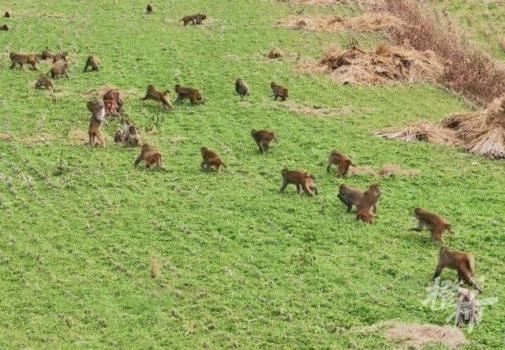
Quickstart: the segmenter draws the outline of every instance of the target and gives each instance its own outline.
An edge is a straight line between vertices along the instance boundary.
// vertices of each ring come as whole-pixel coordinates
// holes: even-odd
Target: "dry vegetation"
[[[430,344],[442,344],[450,349],[454,349],[459,346],[467,342],[464,335],[461,330],[455,327],[449,326],[423,325],[417,324],[411,324],[393,323],[386,333],[387,336],[403,342],[408,349],[421,349]]]
[[[366,52],[354,46],[350,50],[342,51],[336,48],[330,48],[321,60],[318,65],[307,63],[301,63],[298,67],[299,70],[309,72],[325,72],[330,74],[339,81],[346,83],[377,84],[383,84],[392,81],[421,81],[436,82],[443,73],[443,67],[438,61],[435,55],[430,51],[420,52],[410,48],[398,46],[394,46],[384,43],[379,45],[375,51]]]
[[[405,142],[423,141],[434,144],[445,145],[455,145],[459,143],[454,131],[430,122],[418,122],[420,123],[401,128],[389,128],[376,131],[375,135],[390,139],[398,139]]]
[[[340,32],[344,31],[367,32],[372,32],[390,29],[401,25],[401,23],[396,17],[385,14],[366,13],[359,16],[346,18],[347,17],[335,16],[292,16],[285,20],[281,20],[277,24],[282,27],[285,27],[297,30],[304,30],[322,32]]]

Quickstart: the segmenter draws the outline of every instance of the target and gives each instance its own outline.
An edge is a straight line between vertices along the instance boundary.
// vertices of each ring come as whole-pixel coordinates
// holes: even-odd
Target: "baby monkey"
[[[431,238],[436,241],[440,241],[445,244],[442,235],[446,229],[449,233],[454,234],[451,224],[445,219],[439,215],[428,211],[422,208],[416,208],[414,211],[414,215],[418,220],[418,227],[414,228],[410,230],[421,231],[426,227],[431,233]]]
[[[381,194],[378,184],[372,184],[369,189],[365,191],[357,206],[357,220],[361,220],[368,223],[372,224],[374,220],[375,216],[376,209],[376,205]]]
[[[85,72],[89,71],[88,70],[88,68],[91,68],[91,71],[99,71],[99,68],[101,63],[99,58],[95,56],[88,56],[88,57],[85,64],[84,71]]]
[[[148,14],[152,14],[154,12],[153,9],[152,5],[148,4],[146,8],[146,13]]]
[[[163,107],[165,110],[170,109],[172,109],[172,105],[170,103],[167,97],[169,90],[167,90],[163,92],[157,90],[154,86],[155,85],[148,85],[145,97],[140,99],[143,100],[152,100],[157,102],[161,102]]]
[[[54,92],[54,87],[52,81],[44,75],[40,75],[35,84],[35,88],[40,89],[53,90]]]
[[[141,148],[141,152],[139,156],[135,160],[134,164],[135,168],[141,161],[145,161],[146,167],[149,168],[153,166],[163,170],[165,169],[162,157],[159,151],[153,148],[147,144],[143,144]]]
[[[0,31],[8,31],[9,29],[8,25],[6,24],[2,24],[4,25],[0,25]]]
[[[332,165],[334,165],[337,167],[337,171],[336,176],[339,177],[343,177],[347,175],[350,166],[355,166],[349,158],[336,150],[332,150],[334,151],[331,151],[328,157],[327,172],[330,172]]]
[[[120,93],[119,90],[115,89],[109,89],[104,93],[103,98],[104,101],[111,100],[115,101],[117,106],[117,112],[119,113],[123,112],[123,105],[124,103]]]
[[[228,168],[227,167],[219,155],[215,152],[206,147],[203,147],[200,149],[202,158],[201,167],[202,169],[209,170],[213,168],[217,171],[219,171],[220,167],[222,166],[226,168]]]
[[[464,281],[480,292],[482,292],[482,288],[475,282],[475,275],[474,258],[471,253],[462,251],[450,251],[447,246],[441,246],[439,253],[438,262],[432,279],[439,277],[445,267],[458,271],[458,281]]]
[[[64,64],[54,64],[48,74],[50,74],[53,79],[56,79],[61,77],[64,76],[68,78],[69,77],[68,72],[68,64],[66,63],[62,63]]]
[[[287,88],[277,84],[275,82],[271,82],[271,87],[274,97],[275,102],[278,98],[281,98],[281,101],[285,101],[288,97],[288,90]]]
[[[247,84],[241,78],[237,78],[235,84],[235,89],[236,93],[242,97],[247,96],[249,96],[249,88]]]
[[[87,102],[87,108],[92,114],[88,131],[89,137],[89,143],[91,147],[94,147],[97,143],[102,146],[106,145],[105,144],[105,140],[101,131],[101,127],[104,121],[105,115],[105,109],[103,101],[96,100]]]
[[[264,154],[269,150],[269,146],[273,139],[276,143],[277,141],[276,135],[274,132],[267,130],[260,130],[252,129],[251,131],[251,135],[255,141],[258,146],[261,153]]]

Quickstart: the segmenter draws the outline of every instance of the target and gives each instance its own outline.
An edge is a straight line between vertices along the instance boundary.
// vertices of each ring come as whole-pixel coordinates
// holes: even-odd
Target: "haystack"
[[[365,33],[372,32],[382,31],[401,26],[401,21],[397,18],[388,14],[370,13],[365,13],[361,15],[354,17],[328,16],[293,16],[276,23],[280,26],[298,30],[303,30],[321,32],[335,32],[352,31]]]
[[[422,52],[409,48],[398,46],[394,46],[384,43],[379,45],[374,52],[365,52],[354,46],[349,50],[343,52],[334,48],[329,50],[321,60],[320,65],[327,72],[342,82],[353,83],[382,84],[391,81],[399,80],[402,81],[415,81],[436,82],[443,73],[444,69],[443,65],[438,61],[435,55],[432,51],[426,51]]]
[[[456,136],[460,139],[463,144],[464,149],[471,153],[482,155],[495,159],[501,159],[505,158],[505,94],[500,97],[492,101],[485,110],[472,113],[450,115],[441,122],[442,126],[454,131]]]
[[[434,144],[447,145],[458,145],[459,141],[454,130],[442,127],[436,124],[429,122],[422,122],[402,128],[391,128],[379,130],[375,132],[375,135],[389,139],[398,139],[405,142],[423,141]]]

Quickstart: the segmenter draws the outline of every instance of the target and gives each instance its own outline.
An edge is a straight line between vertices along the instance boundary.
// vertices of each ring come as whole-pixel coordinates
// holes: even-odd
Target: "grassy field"
[[[355,38],[366,48],[381,39],[379,35],[303,33],[274,27],[275,22],[297,12],[301,7],[271,1],[221,0],[152,1],[156,14],[145,15],[142,1],[3,0],[0,11],[11,10],[14,18],[1,20],[12,28],[0,34],[1,55],[0,104],[0,213],[0,348],[167,348],[356,349],[394,348],[398,345],[368,326],[391,318],[407,322],[445,324],[446,316],[423,305],[439,248],[423,234],[408,231],[414,224],[412,209],[419,205],[441,213],[453,223],[456,235],[445,238],[452,248],[472,251],[476,255],[478,276],[485,279],[483,297],[499,297],[499,303],[485,309],[482,322],[469,335],[468,349],[504,348],[504,299],[505,162],[488,160],[445,147],[387,141],[371,135],[376,128],[408,124],[419,119],[438,120],[450,112],[471,110],[461,99],[434,85],[400,84],[378,87],[341,86],[326,77],[297,74],[293,57],[318,58],[329,44],[345,45]],[[111,142],[118,123],[112,120],[105,128],[109,141],[105,148],[89,149],[78,136],[87,132],[89,114],[84,104],[108,84],[125,92],[127,113],[165,157],[166,172],[132,168],[139,149],[124,148]],[[47,46],[54,51],[69,51],[72,60],[70,78],[57,80],[55,94],[32,88],[39,72],[9,68],[9,51],[39,52]],[[349,155],[357,164],[378,167],[391,162],[422,171],[420,176],[382,179],[367,174],[339,180],[325,172],[325,159],[334,147]],[[335,197],[337,187],[343,182],[362,188],[379,181],[383,192],[375,225],[358,222]],[[207,103],[199,106],[179,105],[165,113],[157,103],[139,101],[149,83],[171,91],[176,83],[200,88]],[[320,193],[319,197],[298,196],[293,188],[279,195],[280,171],[284,166],[305,169],[315,174]],[[289,87],[291,102],[350,110],[346,115],[313,116],[294,113],[272,99],[269,85],[272,80]],[[218,174],[199,171],[199,148],[205,145],[220,152],[229,168]],[[280,140],[265,157],[259,154],[249,134],[251,128],[275,129]],[[177,21],[184,15],[201,11],[210,17],[203,27],[183,26]],[[240,76],[251,86],[251,96],[243,101],[233,93],[233,81]],[[81,73],[87,55],[98,54],[104,68],[98,73]],[[357,11],[350,7],[305,7],[305,13],[330,12],[345,15]],[[274,46],[289,54],[283,60],[269,60],[262,56]],[[160,276],[154,280],[148,275],[152,255],[160,262]],[[455,279],[454,271],[445,271],[443,279]]]
[[[455,18],[461,26],[466,32],[469,39],[493,56],[502,60],[505,59],[505,37],[503,34],[505,29],[505,25],[503,21],[505,14],[505,8],[502,2],[493,0],[489,1],[471,0],[443,0],[445,1],[431,0],[432,3]],[[500,42],[503,42],[504,48],[500,47]]]

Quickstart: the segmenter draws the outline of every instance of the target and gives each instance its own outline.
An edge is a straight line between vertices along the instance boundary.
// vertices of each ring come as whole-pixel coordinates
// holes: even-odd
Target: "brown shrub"
[[[480,104],[486,104],[505,91],[505,70],[491,57],[487,53],[468,43],[466,36],[450,18],[431,9],[429,10],[417,2],[412,0],[399,1],[395,0],[385,0],[383,9],[390,14],[395,16],[408,25],[398,27],[392,27],[389,32],[390,38],[396,43],[402,43],[406,38],[416,50],[431,50],[435,52],[445,66],[445,72],[441,79],[441,83],[445,86]]]

